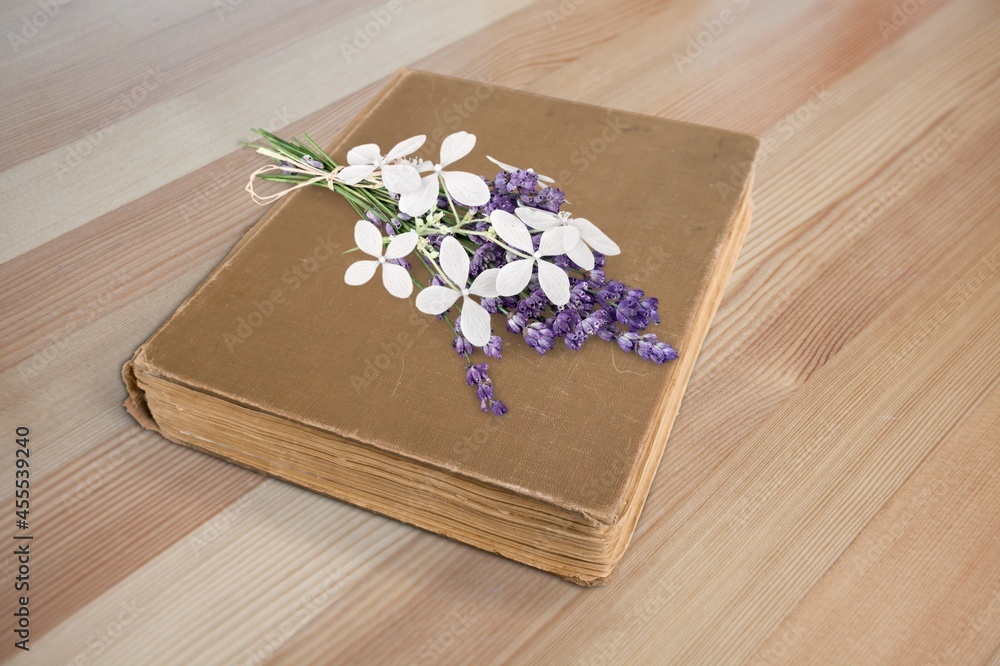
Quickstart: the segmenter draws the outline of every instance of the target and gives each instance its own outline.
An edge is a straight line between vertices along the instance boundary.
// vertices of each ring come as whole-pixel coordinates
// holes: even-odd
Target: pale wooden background
[[[386,2],[238,1],[16,0],[0,4],[2,234],[0,238],[2,506],[12,507],[13,430],[18,423],[31,426],[34,449],[33,651],[11,663],[74,664],[414,663],[624,664],[981,663],[1000,660],[1000,196],[1000,4],[993,0],[761,0],[409,2],[356,54],[343,49]],[[768,141],[755,186],[756,218],[692,381],[631,548],[613,585],[592,591],[214,460],[142,431],[123,411],[119,366],[261,214],[241,189],[257,158],[234,143],[255,125],[331,139],[387,76],[401,64],[629,110],[757,133]],[[12,547],[0,554],[3,656],[11,657]]]

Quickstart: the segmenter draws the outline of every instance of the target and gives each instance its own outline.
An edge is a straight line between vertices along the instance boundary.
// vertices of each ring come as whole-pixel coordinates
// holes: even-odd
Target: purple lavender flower
[[[512,333],[521,333],[527,323],[527,317],[521,311],[514,311],[507,320],[506,325],[507,329]]]
[[[596,334],[599,338],[607,342],[609,342],[615,339],[617,332],[613,325],[609,325],[598,330]]]
[[[636,350],[637,354],[644,360],[652,361],[657,364],[661,364],[679,357],[676,350],[668,344],[658,340],[655,334],[649,334],[640,337]]]
[[[662,364],[669,361],[677,359],[680,355],[672,346],[665,342],[661,341],[657,341],[654,345],[653,350],[650,355],[652,360],[657,364]]]
[[[534,349],[540,354],[544,354],[553,348],[555,335],[552,330],[542,322],[535,321],[529,324],[524,329],[523,336],[528,345]]]
[[[572,332],[581,321],[580,315],[574,310],[570,310],[566,309],[558,313],[553,319],[552,328],[556,336],[564,336]]]
[[[488,216],[493,210],[503,210],[507,212],[513,213],[516,207],[515,200],[500,194],[495,194],[491,196],[490,201],[485,204],[482,211]]]
[[[487,242],[478,247],[470,261],[470,277],[477,277],[483,270],[497,265],[503,260],[505,251],[494,243]]]
[[[486,356],[498,359],[502,358],[501,354],[503,345],[503,340],[498,336],[492,335],[486,345],[483,347],[483,351]]]
[[[487,373],[489,368],[488,364],[483,363],[479,364],[471,365],[467,368],[466,377],[467,384],[474,386],[488,379]]]
[[[633,331],[637,331],[645,329],[649,325],[651,310],[648,304],[641,301],[634,296],[630,294],[620,301],[616,308],[615,317],[617,321],[628,326]]]
[[[574,351],[581,349],[587,338],[586,334],[579,331],[574,331],[574,332],[567,334],[564,339],[565,345],[570,349]]]
[[[554,187],[547,187],[538,192],[534,192],[522,193],[520,198],[522,203],[529,206],[557,213],[565,201],[565,195],[561,189]]]
[[[581,321],[578,329],[588,336],[594,335],[601,329],[606,327],[610,322],[610,318],[607,312],[603,310],[597,310]]]
[[[537,188],[538,182],[538,176],[533,172],[519,169],[508,174],[508,191],[513,191],[515,188],[521,190],[533,191]]]
[[[308,155],[304,155],[302,160],[311,166],[318,169],[325,170],[326,166],[320,161]]]
[[[635,351],[639,338],[638,334],[631,332],[625,332],[617,337],[617,341],[620,348],[624,351],[628,353]]]
[[[470,355],[474,352],[474,346],[463,336],[459,336],[454,339],[453,345],[460,356],[466,357]]]
[[[495,314],[499,312],[500,300],[499,298],[484,298],[481,303],[484,308],[487,312],[491,314]]]
[[[471,386],[475,386],[477,398],[480,400],[480,408],[482,412],[492,411],[495,415],[500,416],[506,414],[508,410],[502,402],[494,399],[494,387],[488,375],[488,364],[483,363],[468,366],[466,373],[466,382]]]
[[[641,299],[639,303],[640,308],[644,311],[649,320],[658,325],[661,321],[658,312],[658,299],[654,297],[648,297],[648,296]]]
[[[397,258],[395,259],[391,259],[387,260],[387,263],[391,263],[402,266],[404,268],[409,271],[412,267],[410,263],[404,258]]]
[[[626,287],[621,283],[615,280],[610,280],[598,292],[598,298],[604,301],[617,301],[623,298],[627,293]]]

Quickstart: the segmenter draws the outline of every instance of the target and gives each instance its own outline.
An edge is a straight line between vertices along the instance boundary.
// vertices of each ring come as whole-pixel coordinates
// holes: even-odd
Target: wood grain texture
[[[28,424],[33,436],[32,652],[15,651],[5,627],[0,657],[12,663],[378,663],[754,663],[995,663],[1000,657],[1000,176],[1000,5],[990,0],[752,0],[685,0],[630,2],[409,3],[356,55],[341,50],[385,3],[220,1],[68,3],[28,30],[41,5],[21,0],[2,5],[0,184],[0,426],[7,441],[3,479],[12,479],[12,430]],[[756,216],[722,306],[708,337],[629,552],[611,586],[585,591],[547,575],[221,463],[142,431],[121,411],[120,365],[262,214],[241,189],[256,159],[234,143],[257,123],[330,141],[392,70],[403,65],[634,111],[757,133],[767,140],[755,187]],[[0,614],[12,617],[14,561],[7,547],[0,556]],[[9,480],[0,489],[3,507],[14,504]]]

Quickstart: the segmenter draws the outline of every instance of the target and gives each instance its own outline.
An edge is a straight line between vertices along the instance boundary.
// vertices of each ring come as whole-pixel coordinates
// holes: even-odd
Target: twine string
[[[251,196],[254,202],[260,205],[267,205],[300,188],[324,182],[329,190],[334,191],[337,184],[353,187],[376,189],[384,186],[377,171],[358,183],[350,184],[340,179],[339,174],[344,167],[340,164],[330,171],[316,167],[302,160],[278,153],[268,148],[258,147],[256,152],[284,163],[272,164],[261,167],[252,173],[245,189]],[[256,191],[255,184],[259,177],[272,172],[281,172],[287,175],[298,174],[310,177],[275,193],[263,195]]]

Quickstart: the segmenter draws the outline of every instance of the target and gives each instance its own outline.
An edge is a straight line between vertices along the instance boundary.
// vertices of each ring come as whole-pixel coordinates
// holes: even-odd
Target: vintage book
[[[127,409],[142,424],[174,442],[589,586],[610,578],[630,541],[699,351],[734,265],[751,219],[750,191],[758,137],[562,100],[434,74],[403,70],[392,78],[327,152],[341,162],[348,147],[371,141],[386,146],[417,133],[429,135],[421,154],[436,154],[442,137],[461,128],[478,135],[478,143],[461,168],[491,177],[497,171],[485,154],[556,177],[575,215],[593,220],[622,247],[622,255],[607,258],[607,274],[658,297],[663,321],[654,331],[679,351],[679,359],[658,367],[597,338],[576,352],[559,345],[543,357],[523,344],[506,344],[502,361],[491,364],[491,377],[511,412],[501,417],[479,411],[475,395],[464,382],[464,362],[451,347],[452,333],[444,323],[387,294],[377,280],[356,288],[344,283],[357,215],[341,197],[322,187],[305,187],[276,203],[195,291],[135,353],[122,372],[128,389]],[[501,317],[494,316],[494,330],[509,339]]]

